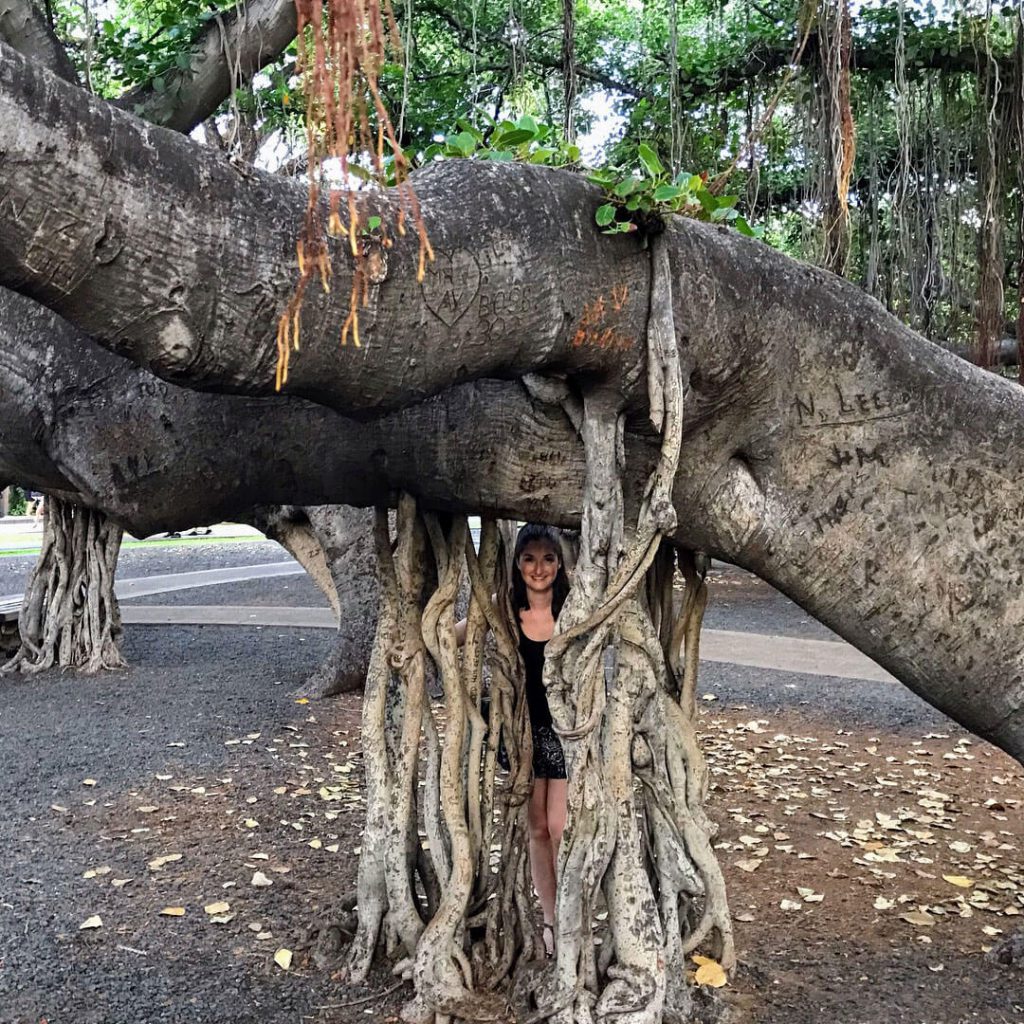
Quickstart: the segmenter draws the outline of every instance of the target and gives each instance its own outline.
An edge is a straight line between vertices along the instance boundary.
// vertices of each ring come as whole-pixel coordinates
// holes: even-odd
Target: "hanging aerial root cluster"
[[[735,959],[723,880],[710,844],[711,829],[702,809],[708,780],[695,733],[694,697],[700,624],[706,599],[706,558],[683,552],[677,558],[687,588],[679,608],[674,590],[677,552],[663,538],[675,526],[671,494],[682,436],[682,377],[675,339],[667,253],[656,239],[648,343],[651,417],[664,442],[635,526],[625,525],[620,481],[623,422],[619,395],[590,391],[572,414],[581,427],[588,463],[580,552],[570,593],[548,647],[544,679],[554,720],[564,745],[569,777],[569,820],[559,857],[555,961],[545,961],[529,872],[527,805],[531,782],[531,736],[508,585],[508,548],[497,522],[484,518],[478,553],[462,516],[444,520],[402,497],[392,538],[385,509],[377,512],[375,538],[381,585],[380,613],[362,713],[367,819],[358,876],[358,924],[347,962],[352,981],[364,981],[376,949],[383,946],[415,988],[402,1017],[416,1024],[451,1021],[683,1021],[691,1012],[686,956],[701,946],[729,970]],[[444,709],[432,707],[425,686],[432,668],[444,687]],[[465,640],[460,650],[454,629],[468,595]]]
[[[42,546],[28,583],[19,620],[20,648],[0,671],[38,672],[52,667],[67,667],[90,673],[127,666],[118,647],[122,624],[113,587],[122,531],[101,512],[52,497],[46,500]]]
[[[682,440],[682,376],[672,313],[671,270],[663,238],[652,242],[652,284],[648,333],[648,389],[651,421],[662,437],[661,456],[649,478],[636,525],[625,524],[621,486],[623,415],[620,395],[596,389],[584,395],[581,429],[587,461],[580,552],[571,591],[546,652],[545,681],[554,722],[564,745],[569,778],[569,818],[559,855],[557,906],[557,973],[549,1007],[551,1020],[564,1024],[609,1019],[651,1022],[686,1019],[691,1011],[685,957],[703,943],[727,970],[734,966],[735,957],[723,879],[710,843],[710,829],[702,808],[707,776],[695,734],[693,698],[700,619],[706,599],[701,568],[689,557],[682,564],[688,587],[680,618],[674,616],[672,585],[673,552],[662,538],[676,527],[672,493]],[[595,945],[595,912],[602,901],[607,912],[607,934]]]
[[[484,519],[478,554],[463,516],[444,524],[405,496],[397,511],[395,543],[391,543],[386,510],[378,510],[375,535],[381,591],[378,625],[364,699],[362,729],[366,783],[367,819],[357,886],[358,928],[349,955],[349,975],[358,982],[365,978],[375,950],[381,941],[390,955],[403,950],[395,970],[414,979],[415,995],[403,1014],[409,1021],[506,1019],[509,976],[543,949],[534,923],[529,878],[526,804],[530,785],[531,743],[517,644],[509,625],[507,562],[497,522]],[[432,666],[444,688],[444,709],[433,709],[426,697],[427,666]],[[465,642],[460,652],[455,636],[456,605],[469,587]],[[485,649],[489,647],[489,692],[484,691]]]
[[[279,391],[287,381],[290,355],[299,349],[302,302],[309,284],[316,278],[328,293],[333,272],[329,235],[341,239],[353,265],[348,316],[341,328],[340,343],[360,346],[359,311],[370,303],[371,288],[383,280],[394,235],[404,236],[410,220],[419,240],[417,280],[422,281],[427,260],[434,260],[418,201],[408,179],[410,167],[380,93],[377,77],[386,61],[403,61],[400,37],[389,0],[296,0],[298,23],[298,68],[306,103],[309,196],[303,226],[297,243],[298,283],[278,323],[276,387]],[[394,184],[395,200],[385,202],[381,189]],[[358,181],[368,186],[367,193],[356,192]]]

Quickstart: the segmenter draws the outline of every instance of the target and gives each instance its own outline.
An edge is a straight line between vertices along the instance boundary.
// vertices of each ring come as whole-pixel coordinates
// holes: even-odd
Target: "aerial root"
[[[29,579],[19,620],[20,648],[0,671],[34,673],[53,667],[72,668],[88,674],[127,667],[120,650],[121,618],[113,587],[122,531],[102,513],[52,496],[46,501],[43,538],[40,553]]]
[[[348,957],[351,980],[364,980],[375,950],[384,945],[415,989],[401,1016],[411,1024],[517,1019],[521,1022],[648,1024],[687,1019],[694,999],[685,981],[688,954],[700,947],[716,956],[727,970],[736,964],[727,901],[703,806],[708,779],[695,730],[694,696],[700,624],[706,599],[704,556],[680,555],[685,594],[677,615],[674,588],[677,554],[664,535],[676,527],[671,497],[682,441],[682,376],[675,340],[667,249],[655,238],[648,343],[648,377],[652,421],[661,434],[661,449],[634,525],[625,523],[621,485],[622,400],[616,392],[594,387],[579,399],[531,380],[533,393],[561,396],[579,426],[587,459],[586,491],[574,583],[547,648],[544,681],[568,768],[568,822],[558,856],[555,960],[545,961],[530,882],[527,807],[531,784],[532,740],[508,581],[509,555],[499,523],[484,517],[478,552],[462,516],[436,516],[403,495],[392,539],[384,509],[378,511],[375,534],[381,589],[380,614],[362,708],[367,817],[360,863],[355,934]],[[443,681],[444,709],[432,707],[423,690],[428,663]],[[468,597],[465,643],[459,648],[453,630]]]

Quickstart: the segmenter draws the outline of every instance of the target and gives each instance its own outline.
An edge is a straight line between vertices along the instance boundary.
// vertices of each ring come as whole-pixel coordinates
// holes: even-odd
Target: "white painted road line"
[[[115,581],[115,594],[121,600],[199,587],[245,581],[253,579],[300,575],[305,573],[303,567],[293,560],[241,566],[142,577]],[[20,607],[22,594],[15,594],[0,598],[0,604],[15,600]]]

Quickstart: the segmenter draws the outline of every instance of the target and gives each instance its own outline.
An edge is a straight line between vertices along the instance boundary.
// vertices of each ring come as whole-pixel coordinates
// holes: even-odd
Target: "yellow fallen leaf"
[[[295,703],[302,705],[308,704],[310,702],[308,698],[300,698],[295,700]]]
[[[225,901],[216,901],[204,906],[204,911],[209,915],[220,915],[229,911],[230,907],[229,903]]]
[[[187,910],[183,907],[175,906],[170,906],[162,909],[159,913],[160,916],[179,917],[185,916]]]
[[[309,842],[308,846],[314,849],[320,849],[323,845],[320,839],[316,838]]]
[[[930,914],[923,911],[917,911],[913,912],[908,912],[900,915],[900,919],[917,926],[930,927],[934,925],[936,919]]]
[[[963,888],[968,888],[972,887],[974,883],[972,879],[964,876],[948,875],[942,875],[943,879],[952,885]]]
[[[697,955],[693,955],[692,960],[699,965],[694,977],[695,984],[716,988],[722,987],[727,984],[727,977],[724,970],[718,962],[713,959]]]
[[[79,926],[79,930],[96,929],[102,927],[103,923],[101,917],[98,915],[93,915],[88,918]]]
[[[91,787],[97,785],[96,780],[91,778],[87,778],[82,780],[82,785]]]
[[[249,818],[244,820],[244,825],[248,828],[255,828],[259,826],[259,822],[255,819]]]
[[[333,844],[329,844],[325,847],[327,851],[337,853],[340,848],[340,844],[336,843],[331,843]]]
[[[180,861],[182,858],[182,854],[177,853],[160,856],[156,858],[148,863],[148,866],[151,871],[157,871],[169,863]]]
[[[274,955],[274,961],[283,971],[289,971],[292,961],[292,950],[282,947],[277,950]]]

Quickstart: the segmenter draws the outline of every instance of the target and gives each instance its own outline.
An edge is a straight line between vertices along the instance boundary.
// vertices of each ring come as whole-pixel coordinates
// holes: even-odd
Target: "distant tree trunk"
[[[979,191],[978,202],[980,221],[978,237],[978,271],[975,322],[975,363],[984,369],[992,369],[995,362],[995,352],[1002,335],[1004,290],[1003,236],[1003,194],[1001,168],[1003,98],[1000,94],[998,70],[986,41],[984,66],[981,70],[981,101],[983,122],[979,129],[978,144]]]
[[[851,51],[851,20],[848,0],[823,0],[820,15],[822,30],[822,63],[824,90],[826,145],[825,159],[826,166],[822,216],[824,229],[822,266],[841,276],[845,271],[850,249],[850,232],[848,199],[849,183],[855,155],[855,131],[851,103],[850,67]]]
[[[118,647],[122,623],[113,586],[122,530],[100,512],[51,496],[46,502],[43,540],[39,558],[30,576],[19,621],[20,647],[12,659],[3,667],[3,671],[37,672],[53,667],[73,668],[88,673],[127,666]]]
[[[338,631],[334,646],[324,663],[312,673],[296,694],[317,699],[362,689],[365,683],[375,630],[379,592],[376,575],[373,536],[374,513],[372,509],[353,508],[343,505],[289,506],[257,509],[251,521],[268,536],[282,544],[306,569],[328,599],[338,619]]]

